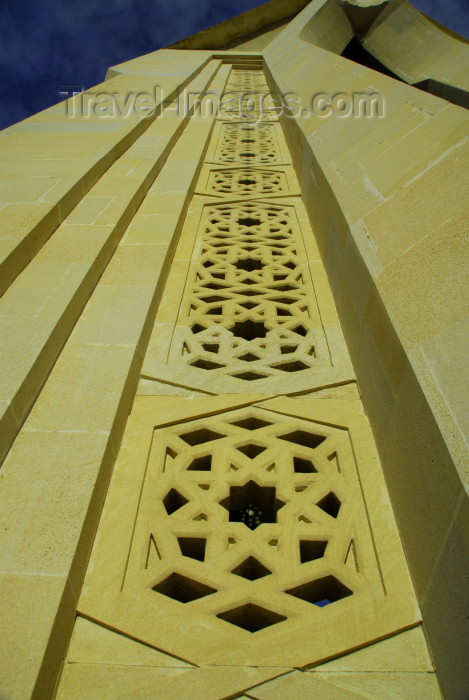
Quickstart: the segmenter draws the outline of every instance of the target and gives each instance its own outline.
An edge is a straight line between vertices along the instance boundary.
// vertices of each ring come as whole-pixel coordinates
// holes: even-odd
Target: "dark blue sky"
[[[4,128],[59,101],[58,87],[64,85],[81,85],[85,89],[103,81],[107,67],[155,50],[258,5],[262,4],[261,0],[238,0],[230,5],[224,0],[104,0],[0,0],[0,128]],[[469,0],[414,0],[414,6],[469,38]]]

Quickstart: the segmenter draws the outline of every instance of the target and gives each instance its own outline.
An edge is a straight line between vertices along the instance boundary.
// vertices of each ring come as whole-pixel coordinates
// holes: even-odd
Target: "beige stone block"
[[[90,263],[96,272],[96,280],[101,275],[106,263],[110,258],[118,242],[114,227],[110,225],[84,224],[69,224],[67,219],[55,232],[53,238],[41,250],[37,258],[43,262],[70,263]]]
[[[161,245],[170,246],[173,242],[177,229],[183,203],[179,197],[177,200],[172,202],[174,206],[172,214],[163,214],[141,215],[140,212],[134,217],[123,238],[123,244],[128,245]]]
[[[1,543],[0,571],[11,574],[69,577],[76,594],[80,590],[93,533],[86,531],[85,524],[88,516],[96,521],[100,511],[92,512],[93,494],[108,440],[108,434],[104,432],[45,432],[29,430],[27,424],[17,439],[2,467],[3,478],[1,483],[2,517],[5,526],[0,535]]]
[[[311,673],[302,673],[298,671],[286,674],[278,679],[270,681],[259,686],[249,689],[248,696],[256,700],[275,700],[280,697],[283,700],[295,700],[298,698],[313,698],[316,700],[349,700],[358,700],[363,697],[361,693],[345,688],[334,687],[322,679]]]
[[[57,696],[58,700],[78,700],[84,696],[94,700],[110,700],[120,695],[136,698],[140,700],[151,700],[156,697],[163,697],[167,700],[189,700],[195,697],[217,700],[221,697],[235,697],[247,689],[258,683],[281,674],[284,669],[238,667],[233,669],[221,667],[204,667],[191,670],[185,669],[144,667],[73,663],[65,665]]]
[[[100,216],[110,205],[113,201],[114,197],[111,195],[97,197],[88,194],[77,206],[67,219],[67,224],[86,224],[88,225],[97,223],[97,221]]]
[[[469,299],[466,289],[461,287],[462,266],[469,253],[469,238],[467,234],[467,218],[462,214],[451,218],[387,267],[375,281],[384,304],[402,342],[408,348],[414,348],[459,320]],[[412,298],[412,304],[403,302]]]
[[[345,655],[311,669],[312,672],[327,674],[331,673],[365,672],[384,673],[393,672],[397,673],[410,672],[433,672],[433,666],[429,654],[422,625],[412,629],[408,630],[354,652]],[[325,674],[323,679],[328,680]]]
[[[135,356],[135,346],[116,346],[72,345],[64,350],[55,366],[53,375],[38,398],[29,418],[29,426],[32,430],[97,431],[109,432],[113,426],[117,409],[126,398],[127,378]]]
[[[68,642],[68,631],[73,623],[76,601],[64,577],[34,575],[0,574],[0,593],[2,601],[8,600],[8,605],[2,605],[1,618],[2,635],[0,641],[0,692],[3,697],[31,698],[35,692],[37,697],[50,697],[53,693],[56,676]]]
[[[468,187],[467,180],[466,163],[469,156],[468,147],[463,145],[421,174],[418,178],[396,192],[391,198],[366,216],[363,221],[367,231],[377,249],[383,265],[387,265],[417,243],[421,242],[428,234],[441,226],[447,220],[449,215],[453,217],[463,213],[467,206],[466,192]]]
[[[117,249],[110,264],[105,271],[100,282],[105,285],[115,285],[119,286],[128,285],[155,285],[162,273],[166,273],[169,262],[167,258],[167,245],[120,245]]]
[[[450,416],[445,416],[446,429],[452,432],[452,424],[454,420],[463,436],[467,439],[469,435],[469,417],[467,409],[467,390],[465,384],[462,380],[466,373],[465,354],[464,350],[469,331],[469,316],[465,316],[427,340],[420,349],[431,375],[432,389],[438,392]],[[467,467],[465,445],[459,448],[458,465],[464,483],[469,483],[469,471]],[[438,414],[442,415],[441,408]]]
[[[466,662],[469,654],[469,644],[467,632],[467,622],[469,614],[469,604],[467,592],[467,582],[469,574],[469,506],[467,494],[463,493],[454,515],[454,519],[445,542],[439,553],[428,589],[422,604],[422,610],[431,647],[437,661],[437,671],[443,688],[449,697],[464,697],[469,685],[469,670]]]
[[[193,666],[183,660],[141,643],[79,616],[76,620],[74,629],[67,655],[67,663],[83,663],[134,666],[186,668],[193,668]]]
[[[390,150],[374,161],[373,165],[368,168],[369,177],[383,195],[388,196],[394,192],[397,188],[406,184],[431,163],[442,157],[451,148],[456,146],[467,134],[469,120],[459,107],[449,105],[424,122],[407,136],[402,139]],[[412,153],[412,159],[408,158],[408,153]]]
[[[350,698],[378,698],[385,700],[394,700],[399,697],[403,700],[410,697],[420,700],[441,700],[442,696],[435,675],[431,673],[418,673],[414,672],[398,673],[388,672],[382,673],[367,672],[363,673],[329,674],[321,674],[321,680],[324,679],[330,688],[330,697],[340,697],[339,692],[350,693]]]
[[[71,345],[100,344],[123,346],[127,345],[134,346],[139,343],[146,319],[152,304],[155,292],[154,285],[140,286],[135,285],[123,286],[99,284],[94,292],[70,340]]]
[[[443,436],[411,366],[408,362],[404,369],[392,419],[387,429],[382,454],[387,484],[417,593],[420,597],[425,594],[436,562],[437,552],[441,551],[453,519],[454,508],[462,492],[462,486]]]

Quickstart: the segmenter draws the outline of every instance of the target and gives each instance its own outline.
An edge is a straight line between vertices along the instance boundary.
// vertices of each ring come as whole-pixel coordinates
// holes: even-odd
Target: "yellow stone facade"
[[[155,110],[109,120],[99,113],[70,116],[62,103],[2,133],[1,288],[2,361],[0,506],[1,698],[214,698],[382,698],[463,699],[469,693],[467,431],[467,401],[464,390],[467,289],[462,282],[467,233],[467,160],[469,117],[462,104],[467,93],[468,45],[431,23],[406,2],[318,1],[272,2],[175,45],[110,69],[106,82],[87,92],[87,98],[161,89]],[[307,106],[315,93],[349,93],[378,92],[385,98],[386,114],[370,119],[302,112],[294,118],[264,103],[258,95],[294,93]],[[176,110],[182,89],[209,98],[255,93],[249,112],[224,106],[209,115]],[[369,52],[411,86],[339,56],[354,36]]]

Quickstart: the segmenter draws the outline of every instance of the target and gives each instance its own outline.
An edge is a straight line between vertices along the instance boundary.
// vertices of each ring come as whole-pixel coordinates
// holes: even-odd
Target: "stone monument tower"
[[[4,131],[0,140],[3,173],[0,312],[2,357],[0,508],[1,698],[217,700],[223,698],[445,698],[459,700],[469,696],[469,526],[466,394],[467,285],[463,284],[467,242],[469,44],[419,13],[406,0],[275,0],[169,47],[109,69],[105,82]]]

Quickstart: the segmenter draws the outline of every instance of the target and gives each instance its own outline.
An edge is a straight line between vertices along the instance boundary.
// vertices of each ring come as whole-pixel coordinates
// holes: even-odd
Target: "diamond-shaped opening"
[[[153,590],[166,596],[183,603],[188,603],[216,592],[216,589],[177,573],[173,573],[165,579],[154,586]]]
[[[324,436],[318,435],[301,430],[297,430],[290,433],[280,436],[279,438],[290,442],[296,444],[309,448],[314,449],[319,445],[326,439]]]
[[[232,375],[233,377],[248,381],[252,381],[264,378],[268,375],[266,375],[251,371],[246,371],[248,372],[244,372],[236,373]]]
[[[260,225],[261,222],[260,219],[250,217],[247,217],[238,219],[239,226],[244,226],[251,227]],[[254,181],[251,181],[250,184],[254,184]]]
[[[304,362],[297,360],[293,361],[275,365],[276,369],[286,372],[295,372],[310,368]]]
[[[194,559],[201,561],[204,561],[205,556],[206,540],[205,538],[188,537],[178,537],[178,542],[182,555]]]
[[[251,362],[259,360],[260,358],[252,353],[245,353],[238,358],[241,360],[247,362]]]
[[[317,503],[317,506],[321,508],[325,512],[333,518],[337,518],[341,505],[341,503],[337,496],[332,492],[329,492],[326,496]]]
[[[198,359],[190,363],[190,365],[199,368],[207,370],[212,370],[221,368],[226,366],[226,365],[209,360],[203,359]]]
[[[266,426],[271,425],[271,423],[254,416],[249,417],[238,421],[233,422],[232,424],[247,430],[256,430]]]
[[[294,471],[297,473],[317,473],[316,469],[311,461],[300,457],[294,457],[293,459]]]
[[[251,459],[253,459],[267,449],[266,447],[254,444],[247,444],[245,445],[237,446],[236,450],[237,449]]]
[[[230,487],[230,495],[226,498],[220,501],[220,505],[229,511],[229,520],[232,522],[242,522],[251,530],[256,529],[260,524],[277,522],[277,511],[284,506],[284,502],[276,497],[276,487],[262,487],[251,480],[243,486],[234,486]]]
[[[240,270],[243,270],[247,272],[251,272],[257,270],[262,270],[264,266],[261,260],[257,259],[249,258],[246,258],[239,260],[235,263],[235,267]]]
[[[246,185],[247,186],[256,184],[256,182],[255,180],[243,179],[241,181],[241,178],[238,182],[242,185]],[[241,141],[246,142],[251,142],[254,140],[250,139],[244,139]],[[243,220],[239,220],[240,225],[242,221]]]
[[[194,459],[187,468],[188,470],[201,471],[211,471],[212,455],[208,454],[210,455],[205,455]]]
[[[235,337],[239,337],[249,341],[259,338],[265,338],[268,331],[263,322],[257,322],[250,319],[246,319],[248,320],[235,322],[234,326],[230,329]]]
[[[276,312],[277,316],[292,316],[292,314],[289,310],[281,308],[282,307],[277,307]]]
[[[323,557],[328,541],[310,540],[300,540],[299,546],[300,550],[300,559],[302,563],[315,560]]]
[[[318,606],[323,607],[351,595],[353,592],[333,576],[329,575],[320,579],[308,582],[299,586],[285,591],[286,593]]]
[[[223,620],[239,627],[249,632],[253,633],[278,623],[286,619],[287,617],[261,607],[252,603],[249,603],[237,608],[218,614],[217,617]]]
[[[205,297],[201,298],[201,300],[207,303],[213,303],[226,301],[226,298],[222,296],[216,295],[212,295]]]
[[[224,436],[206,428],[199,428],[201,429],[194,430],[187,433],[181,434],[178,436],[189,445],[194,446],[218,439],[224,437]]]
[[[249,580],[252,581],[256,580],[272,573],[270,570],[263,565],[256,559],[254,557],[250,556],[234,569],[233,568],[232,573]]]
[[[163,503],[168,515],[170,515],[178,510],[185,505],[189,501],[185,497],[176,490],[172,488],[163,499]]]

